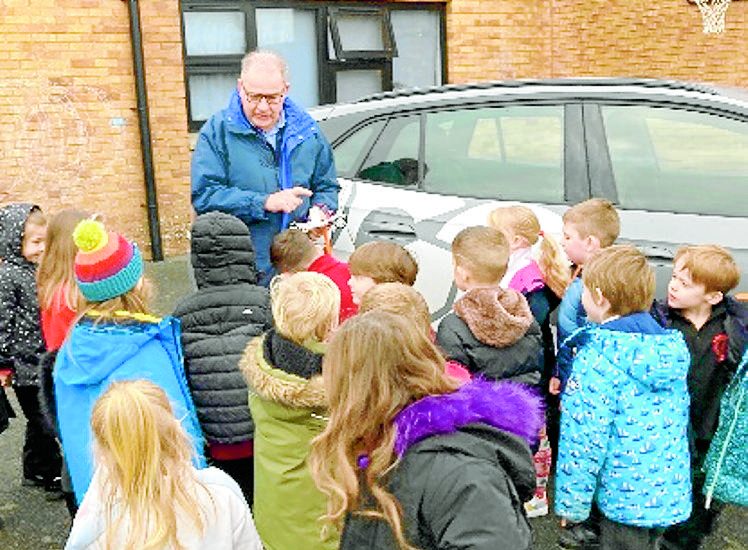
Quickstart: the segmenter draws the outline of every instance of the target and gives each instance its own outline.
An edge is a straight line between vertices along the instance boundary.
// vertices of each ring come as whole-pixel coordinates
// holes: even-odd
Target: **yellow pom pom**
[[[78,223],[73,233],[73,238],[76,245],[81,252],[92,252],[98,250],[107,244],[108,240],[108,235],[104,225],[101,222],[89,219],[85,219]]]

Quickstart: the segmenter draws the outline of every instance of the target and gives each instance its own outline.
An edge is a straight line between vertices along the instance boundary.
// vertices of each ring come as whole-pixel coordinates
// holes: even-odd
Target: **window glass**
[[[393,89],[412,87],[425,87],[438,85],[442,84],[441,65],[440,12],[429,10],[393,10],[390,15],[391,22],[397,47],[397,57],[393,58]]]
[[[602,106],[602,112],[619,201],[624,208],[722,215],[745,215],[748,198],[748,123],[709,114],[676,109],[640,106]]]
[[[488,198],[544,202],[564,202],[563,159],[563,106],[511,106],[437,112],[427,115],[425,143],[425,189],[432,192]]]
[[[227,106],[231,95],[237,84],[237,75],[234,73],[220,74],[196,75],[189,75],[190,103],[190,112],[192,120],[207,120],[211,115]]]
[[[385,48],[383,37],[383,20],[381,14],[377,13],[340,13],[336,17],[341,46],[344,51],[383,51]]]
[[[341,70],[336,72],[336,94],[337,102],[347,102],[354,101],[362,97],[382,91],[382,70]]]
[[[258,48],[266,48],[281,54],[288,64],[291,84],[289,96],[304,108],[319,104],[316,15],[314,11],[276,8],[256,8],[255,13]]]
[[[355,171],[368,151],[366,147],[370,144],[372,139],[377,135],[384,123],[383,121],[378,121],[361,128],[347,138],[335,147],[334,152],[336,170],[339,176],[346,177],[353,177]]]
[[[418,184],[418,158],[420,130],[420,120],[418,116],[410,116],[391,119],[377,141],[358,176],[362,178],[374,181],[410,186]]]
[[[246,51],[245,28],[245,15],[241,12],[184,12],[184,19],[186,55],[207,55],[242,54]]]

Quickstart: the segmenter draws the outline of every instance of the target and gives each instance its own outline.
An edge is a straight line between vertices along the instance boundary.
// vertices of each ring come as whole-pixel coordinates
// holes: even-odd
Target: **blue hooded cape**
[[[113,381],[146,379],[161,387],[169,397],[176,416],[194,442],[196,467],[204,467],[203,441],[193,402],[187,385],[180,342],[180,322],[173,318],[166,318],[158,322],[129,321],[124,323],[98,322],[85,318],[75,326],[57,356],[54,372],[54,380],[60,436],[77,501],[81,502],[89,486],[94,471],[92,447],[93,439],[90,421],[93,408],[98,398]]]

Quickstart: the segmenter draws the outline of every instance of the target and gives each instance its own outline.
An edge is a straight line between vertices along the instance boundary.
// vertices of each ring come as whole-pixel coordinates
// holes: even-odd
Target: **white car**
[[[332,144],[342,189],[340,205],[348,217],[348,226],[335,234],[334,250],[344,259],[358,245],[373,239],[388,239],[401,243],[414,253],[421,267],[416,285],[425,296],[436,320],[449,310],[455,295],[449,243],[462,227],[487,224],[487,213],[498,205],[522,202],[536,211],[545,232],[561,237],[561,215],[569,206],[591,197],[607,198],[616,204],[622,223],[619,241],[637,245],[656,267],[659,294],[663,296],[675,252],[680,245],[716,243],[730,248],[745,274],[748,256],[748,92],[669,81],[618,79],[578,79],[487,83],[385,93],[352,103],[320,107],[311,111]],[[738,290],[748,292],[748,282],[744,277]]]

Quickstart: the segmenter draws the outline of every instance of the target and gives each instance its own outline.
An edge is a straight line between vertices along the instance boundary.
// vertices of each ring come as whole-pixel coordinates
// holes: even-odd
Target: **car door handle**
[[[674,260],[675,253],[673,249],[669,247],[647,243],[649,242],[619,240],[616,244],[622,244],[634,246],[644,254],[649,260],[671,262]]]
[[[665,247],[647,245],[639,247],[642,253],[649,259],[653,260],[668,261],[673,262],[675,254],[672,249]]]
[[[383,236],[390,235],[399,237],[410,236],[415,237],[416,233],[415,228],[408,224],[393,221],[391,222],[379,222],[370,224],[367,228],[367,230],[370,234],[385,237]]]

